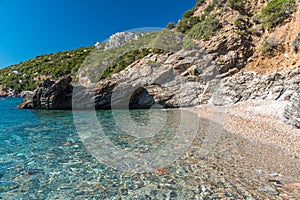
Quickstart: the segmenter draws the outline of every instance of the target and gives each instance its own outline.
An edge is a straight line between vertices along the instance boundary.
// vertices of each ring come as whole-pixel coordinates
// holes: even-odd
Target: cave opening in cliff
[[[130,99],[129,104],[129,108],[132,109],[150,109],[155,103],[153,96],[149,94],[149,92],[143,87],[138,87],[133,93]]]

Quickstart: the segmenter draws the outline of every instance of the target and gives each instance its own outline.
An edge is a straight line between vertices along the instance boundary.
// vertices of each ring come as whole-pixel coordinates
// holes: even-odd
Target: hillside
[[[193,39],[196,43],[205,48],[206,52],[212,56],[216,64],[220,74],[232,74],[242,71],[253,71],[265,74],[296,67],[300,65],[299,53],[298,49],[300,45],[300,0],[264,0],[260,1],[242,0],[198,0],[195,7],[185,12],[182,18],[177,24],[171,23],[167,24],[167,29],[180,32]],[[87,55],[89,55],[93,47],[86,47],[75,50],[39,56],[25,62],[0,70],[0,90],[16,93],[26,90],[34,90],[39,82],[47,78],[56,79],[61,76],[68,74],[74,77]],[[83,72],[84,74],[88,73],[96,82],[102,78],[108,78],[113,74],[120,72],[133,62],[153,52],[153,49],[134,49],[129,52],[123,50],[131,45],[128,45],[122,48],[106,48],[104,43],[97,43],[98,47],[108,49],[108,53],[103,51],[101,55],[108,59],[113,57],[116,62],[110,64],[103,74],[96,74],[93,72]],[[131,39],[135,40],[133,46],[139,47],[145,41],[153,39],[151,34],[144,36],[120,33],[121,39],[117,33],[112,41],[108,41],[111,47],[117,45],[122,42],[122,37]],[[119,58],[121,52],[127,52]],[[126,43],[127,39],[123,39]]]
[[[233,68],[242,69],[245,71],[254,71],[262,73],[270,73],[283,70],[294,66],[299,66],[300,62],[298,49],[300,45],[300,1],[286,0],[259,1],[241,0],[223,0],[219,1],[211,0],[206,1],[198,0],[196,6],[192,9],[183,14],[183,19],[179,21],[176,29],[191,36],[200,44],[205,47],[209,53],[214,53],[221,72],[227,71]]]
[[[35,89],[39,83],[47,78],[51,78],[54,79],[64,75],[69,74],[73,76],[77,71],[86,57],[94,47],[84,47],[73,50],[68,51],[49,54],[38,56],[34,58],[29,60],[0,70],[0,85],[4,91],[14,91],[17,93],[21,91],[27,90],[31,91]]]

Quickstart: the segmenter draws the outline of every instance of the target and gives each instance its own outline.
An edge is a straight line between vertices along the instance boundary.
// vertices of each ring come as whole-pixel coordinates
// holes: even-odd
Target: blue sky
[[[91,46],[98,41],[102,41],[108,38],[112,33],[143,27],[165,27],[168,22],[172,21],[176,23],[181,17],[184,11],[190,9],[196,4],[196,0],[154,0],[150,1],[142,0],[53,0],[0,0],[0,67],[4,67],[21,62],[42,54],[73,49],[84,46]]]

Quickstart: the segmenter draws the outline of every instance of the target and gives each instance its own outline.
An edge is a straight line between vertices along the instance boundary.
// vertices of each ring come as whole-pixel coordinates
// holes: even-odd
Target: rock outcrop
[[[98,83],[87,87],[83,86],[70,86],[71,78],[65,77],[55,82],[48,79],[44,81],[31,97],[26,98],[20,106],[22,108],[49,109],[81,109],[94,108],[98,109],[125,108],[149,108],[155,105],[166,108],[173,108],[194,106],[211,101],[214,105],[222,105],[231,104],[252,99],[286,100],[290,99],[292,94],[299,90],[300,80],[300,67],[280,72],[264,75],[253,72],[238,72],[239,70],[235,68],[225,73],[220,74],[217,66],[213,60],[214,54],[207,54],[205,50],[199,47],[191,50],[182,50],[176,53],[160,54],[151,54],[133,63],[124,70],[114,75],[110,78],[99,81]]]
[[[141,33],[133,32],[120,32],[112,35],[106,43],[104,47],[105,50],[107,50],[115,48],[120,47],[131,41],[136,40],[142,35]]]
[[[291,70],[287,70],[282,72],[278,72],[267,75],[263,75],[253,72],[240,72],[232,76],[225,78],[221,81],[220,85],[216,91],[213,95],[212,100],[213,105],[221,105],[232,104],[236,103],[240,101],[244,101],[252,99],[269,100],[288,100],[292,94],[299,90],[300,80],[300,66]]]
[[[33,92],[31,91],[25,91],[17,92],[11,89],[7,90],[4,90],[0,85],[0,97],[11,97],[16,98],[14,97],[20,98],[24,98],[28,96],[31,96]]]
[[[33,92],[31,91],[21,91],[18,95],[18,97],[23,98],[29,97],[33,95]]]
[[[285,108],[284,112],[284,116],[287,120],[288,123],[298,128],[300,128],[300,90],[299,90],[293,94],[290,100],[290,101]]]
[[[73,108],[85,108],[94,107],[98,109],[121,108],[149,108],[155,105],[160,105],[160,107],[169,108],[185,107],[198,105],[209,98],[204,96],[210,93],[204,93],[207,83],[216,77],[218,74],[216,67],[212,61],[213,57],[205,53],[204,49],[199,48],[191,50],[183,50],[176,53],[170,53],[162,55],[150,54],[144,58],[133,63],[124,70],[108,79],[102,80],[95,86],[86,88],[74,87],[73,100]]]
[[[83,70],[79,77],[80,85],[70,86],[71,77],[65,77],[57,81],[45,80],[33,94],[25,99],[20,108],[51,109],[83,109],[94,108],[98,109],[125,108],[149,108],[155,105],[166,108],[172,108],[193,106],[210,102],[215,105],[225,105],[253,99],[266,100],[290,100],[283,114],[293,126],[299,127],[299,95],[300,75],[299,58],[297,42],[299,31],[296,25],[299,20],[300,13],[298,9],[282,23],[265,32],[261,20],[256,17],[260,15],[260,10],[267,5],[268,1],[248,1],[238,8],[225,1],[207,1],[196,6],[189,20],[185,19],[187,23],[198,18],[203,21],[205,16],[214,16],[219,25],[217,32],[211,35],[209,39],[200,39],[196,42],[204,48],[198,48],[160,55],[151,54],[133,63],[124,70],[95,84],[89,78],[87,74],[95,73],[92,67],[92,72]],[[123,46],[127,43],[138,39],[143,33],[121,32],[111,36],[107,42],[95,44],[96,48],[107,50]],[[271,44],[270,48],[265,53],[263,47],[267,47]],[[109,59],[103,59],[106,66]],[[294,44],[293,50],[290,44]],[[299,2],[295,5],[299,7]],[[290,30],[287,34],[286,30]]]
[[[32,109],[30,108],[39,109],[46,109],[50,110],[55,109],[70,109],[72,108],[71,104],[72,100],[72,94],[73,86],[69,83],[71,83],[72,79],[70,76],[65,76],[67,77],[63,77],[56,81],[51,81],[49,78],[40,84],[38,89],[33,92],[32,96],[28,96],[18,107],[21,108]]]
[[[8,91],[0,90],[0,97],[14,97],[17,95],[12,91]]]
[[[172,108],[194,106],[207,101],[211,95],[212,85],[216,85],[218,81],[211,82],[219,74],[213,61],[212,55],[206,54],[204,49],[198,48],[190,50],[183,50],[176,53],[160,54],[162,55],[150,54],[144,58],[133,63],[124,70],[110,78],[102,80],[95,85],[90,85],[89,87],[79,86],[72,87],[70,84],[71,80],[68,78],[63,78],[55,82],[48,79],[41,84],[39,88],[34,93],[32,97],[25,100],[20,107],[23,108],[48,109],[69,109],[73,106],[74,109],[83,109],[95,107],[97,109],[124,108],[149,108],[155,104],[165,108]],[[73,98],[70,96],[73,88]]]

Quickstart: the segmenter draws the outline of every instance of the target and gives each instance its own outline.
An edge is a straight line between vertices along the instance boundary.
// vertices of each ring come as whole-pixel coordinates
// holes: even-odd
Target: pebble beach
[[[247,141],[246,143],[240,142],[236,143],[235,150],[240,154],[239,158],[235,158],[236,161],[242,158],[238,164],[240,170],[250,174],[249,166],[256,167],[256,172],[263,172],[258,168],[263,168],[269,172],[264,175],[267,179],[275,179],[281,183],[280,188],[292,191],[296,194],[300,195],[300,159],[300,130],[286,123],[282,115],[284,108],[287,103],[286,101],[253,100],[230,105],[223,106],[203,105],[187,109],[198,114],[200,118],[212,120],[217,123],[226,130],[227,134],[232,138],[236,137],[242,140]],[[287,194],[277,196],[283,199],[291,199]],[[220,139],[225,149],[230,146],[225,144],[225,140]],[[223,156],[222,160],[226,160]],[[294,198],[299,199],[300,196]]]

